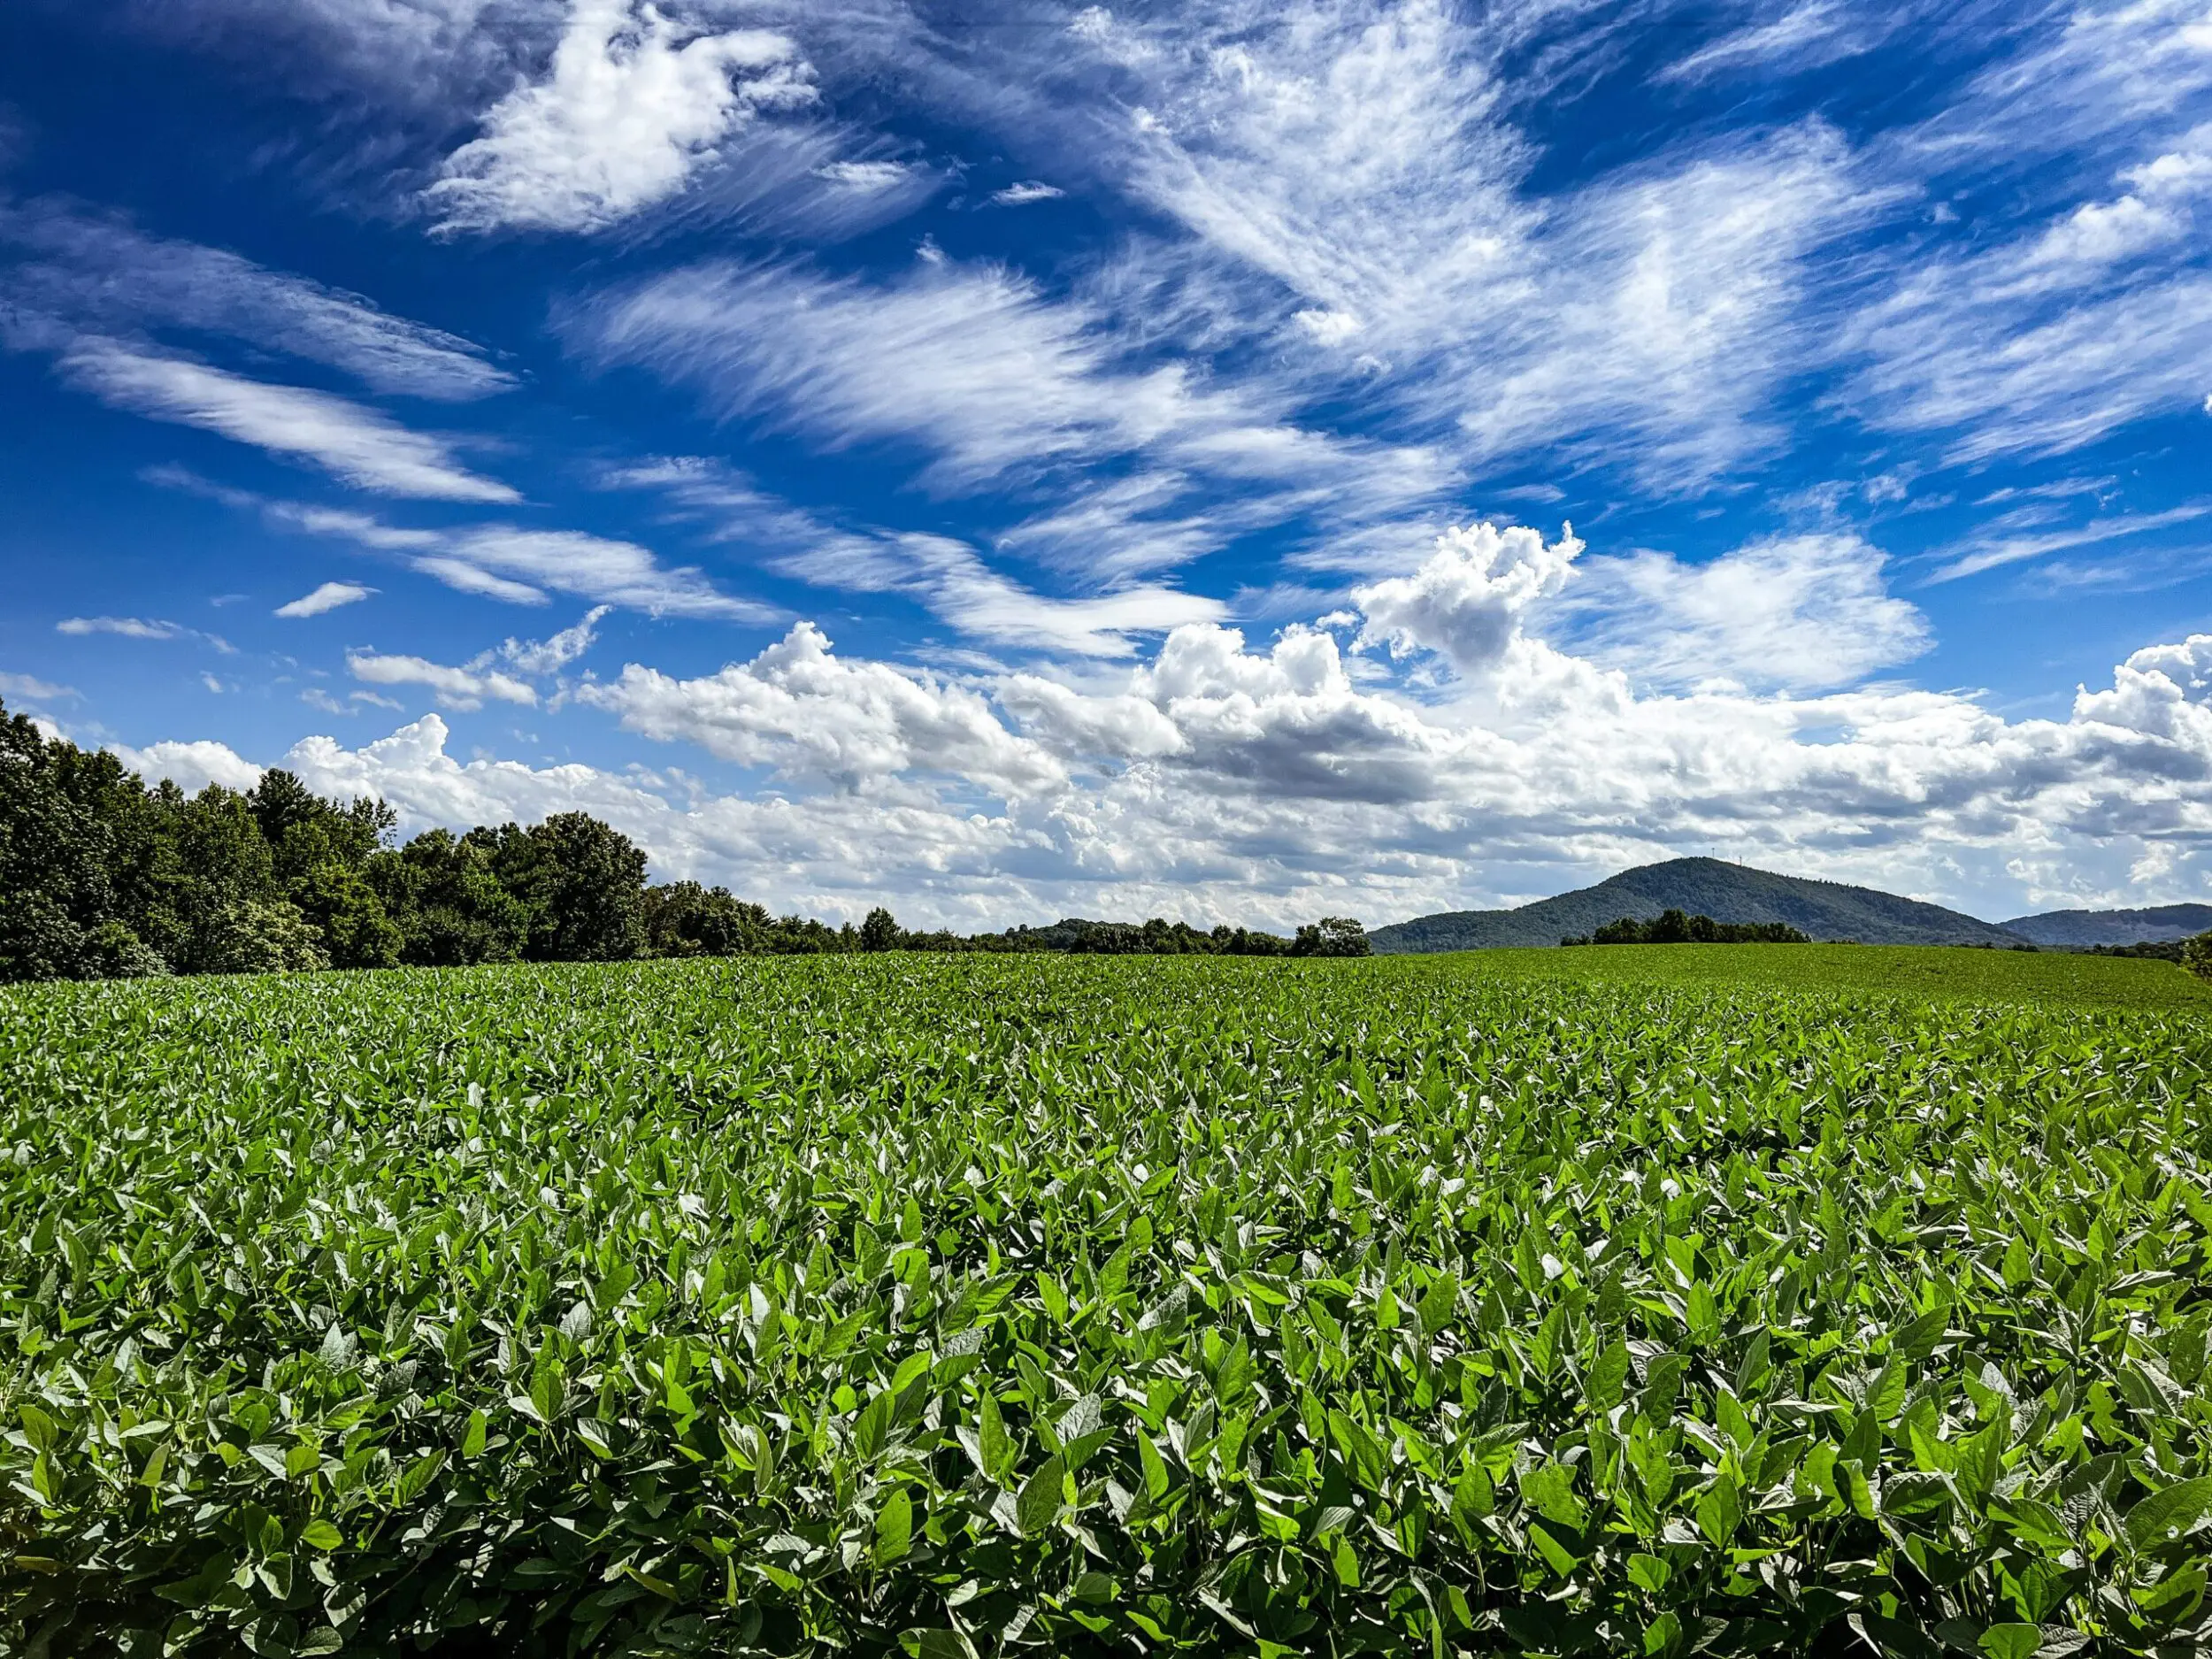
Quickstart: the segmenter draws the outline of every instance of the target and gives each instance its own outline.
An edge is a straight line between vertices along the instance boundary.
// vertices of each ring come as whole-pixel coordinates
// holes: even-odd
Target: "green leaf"
[[[1450,1323],[1455,1313],[1460,1284],[1454,1275],[1439,1273],[1415,1307],[1416,1317],[1423,1336],[1432,1338]]]
[[[1370,1493],[1379,1492],[1386,1466],[1387,1450],[1364,1427],[1340,1410],[1332,1409],[1329,1413],[1330,1432],[1361,1488]]]
[[[1016,1496],[1017,1524],[1023,1537],[1040,1538],[1056,1525],[1064,1504],[1064,1462],[1056,1455],[1049,1459],[1023,1482]]]
[[[2212,1476],[2200,1476],[2164,1487],[2139,1501],[2127,1513],[2124,1523],[2129,1540],[2139,1549],[2177,1537],[2188,1531],[2212,1509]]]
[[[876,1517],[874,1540],[872,1555],[874,1564],[880,1567],[903,1558],[910,1550],[913,1523],[912,1504],[905,1487],[896,1489]]]
[[[887,1443],[897,1402],[895,1394],[886,1389],[873,1395],[856,1417],[852,1431],[852,1441],[856,1454],[864,1460],[872,1460],[880,1454]]]
[[[1591,1404],[1601,1412],[1621,1402],[1632,1366],[1632,1354],[1624,1340],[1616,1337],[1600,1354],[1592,1365],[1586,1384],[1586,1393]]]
[[[1724,1471],[1716,1477],[1710,1486],[1696,1498],[1694,1507],[1698,1526],[1710,1542],[1719,1548],[1731,1544],[1741,1522],[1742,1511],[1737,1482]]]
[[[1523,1498],[1536,1512],[1568,1529],[1578,1532],[1586,1525],[1587,1510],[1583,1500],[1576,1494],[1573,1469],[1553,1462],[1526,1471],[1520,1477],[1519,1488]]]
[[[1171,1487],[1171,1473],[1150,1436],[1140,1428],[1137,1432],[1140,1460],[1146,1493],[1156,1503],[1165,1499]]]
[[[2201,1564],[2193,1563],[2167,1572],[2157,1583],[2134,1593],[2137,1602],[2149,1617],[2165,1623],[2177,1623],[2191,1616],[2203,1601],[2207,1584],[2206,1571]]]
[[[1663,1558],[1639,1552],[1631,1554],[1628,1559],[1628,1569],[1631,1580],[1636,1586],[1648,1594],[1655,1594],[1663,1591],[1671,1577],[1672,1570],[1669,1562]]]
[[[2039,1625],[2014,1623],[1991,1624],[1981,1632],[1978,1641],[1978,1651],[1988,1659],[2035,1659],[2042,1646],[2043,1634]]]
[[[469,1417],[461,1448],[461,1455],[464,1459],[472,1459],[482,1454],[487,1444],[488,1431],[488,1415],[481,1407],[472,1409]]]
[[[1580,1557],[1571,1552],[1540,1524],[1532,1522],[1527,1528],[1528,1537],[1541,1556],[1555,1574],[1563,1578],[1572,1576],[1580,1563]]]
[[[1014,1448],[1006,1429],[995,1394],[987,1386],[981,1395],[979,1426],[979,1448],[984,1470],[993,1479],[1002,1481],[1010,1468],[1014,1455]]]
[[[318,1517],[310,1522],[300,1532],[300,1542],[310,1548],[327,1552],[341,1548],[344,1540],[340,1530],[326,1518]]]

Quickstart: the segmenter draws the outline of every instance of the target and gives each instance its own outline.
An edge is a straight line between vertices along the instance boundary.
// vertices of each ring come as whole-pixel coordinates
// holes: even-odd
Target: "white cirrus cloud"
[[[540,605],[549,603],[549,590],[657,615],[685,616],[743,622],[780,621],[782,614],[768,605],[725,594],[698,568],[665,566],[651,550],[634,542],[566,530],[541,530],[496,523],[444,530],[392,525],[369,514],[269,499],[245,491],[223,491],[222,497],[237,507],[258,511],[273,524],[318,535],[335,537],[402,560],[411,568],[459,591],[516,604]]]
[[[533,706],[539,701],[535,688],[509,674],[441,664],[411,654],[383,654],[365,649],[349,651],[347,667],[355,679],[373,686],[421,685],[429,688],[445,706],[464,710],[476,710],[488,699]]]
[[[495,657],[523,674],[551,675],[580,659],[595,642],[597,627],[613,608],[606,605],[594,606],[579,622],[541,641],[518,641],[510,636],[496,650]]]
[[[1839,534],[1775,537],[1751,542],[1712,559],[1691,564],[1653,550],[1583,562],[1571,614],[1586,618],[1574,647],[1599,662],[1625,668],[1640,682],[1683,687],[1710,680],[1809,691],[1847,685],[1921,655],[1933,641],[1926,619],[1914,605],[1887,592],[1885,554],[1855,534]]]
[[[1001,205],[1022,205],[1064,197],[1066,192],[1061,188],[1038,180],[1022,180],[995,191],[988,198],[992,203]]]
[[[256,380],[186,359],[142,351],[113,341],[85,336],[61,357],[62,371],[71,382],[111,405],[145,417],[197,427],[288,459],[307,461],[354,487],[379,494],[472,503],[512,503],[520,497],[510,486],[468,472],[456,463],[444,441],[405,428],[381,413],[330,393]]]
[[[0,694],[28,703],[45,703],[78,698],[82,695],[73,687],[47,681],[32,675],[0,672]]]
[[[303,618],[314,617],[367,599],[375,593],[375,589],[357,583],[334,580],[322,583],[311,592],[276,608],[273,615],[286,618]]]
[[[264,350],[275,349],[349,373],[377,392],[449,401],[481,398],[513,387],[514,377],[486,360],[481,349],[457,335],[387,313],[364,297],[265,267],[221,249],[146,235],[119,218],[94,215],[50,201],[0,205],[0,250],[19,250],[23,262],[0,268],[0,296],[94,331],[168,326],[227,334]]]
[[[696,568],[663,566],[650,550],[634,542],[572,531],[545,531],[500,526],[487,526],[450,534],[431,572],[462,586],[481,577],[552,590],[657,615],[689,616],[745,622],[770,621],[780,615],[772,607],[723,594]],[[490,582],[474,589],[503,596]],[[461,577],[457,566],[475,573]]]
[[[191,637],[194,631],[165,619],[125,617],[67,617],[56,624],[57,631],[66,635],[80,636],[103,633],[132,639],[164,641]]]
[[[641,0],[574,0],[545,80],[518,87],[484,113],[481,135],[455,150],[425,195],[442,233],[516,228],[575,232],[602,229],[682,192],[733,130],[757,111],[797,107],[815,97],[809,70],[788,36],[759,28],[707,33]]]

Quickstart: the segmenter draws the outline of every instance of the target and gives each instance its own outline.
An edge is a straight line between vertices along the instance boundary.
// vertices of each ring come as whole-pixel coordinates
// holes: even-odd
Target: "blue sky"
[[[0,14],[0,699],[188,785],[287,764],[327,791],[381,793],[413,827],[594,810],[640,838],[660,873],[720,880],[779,908],[991,926],[1076,912],[1276,923],[1346,910],[1372,921],[1544,895],[1647,859],[1691,851],[1892,887],[1991,914],[2212,894],[2212,5],[1403,4],[1099,6],[519,0],[162,0],[91,9],[32,0]]]

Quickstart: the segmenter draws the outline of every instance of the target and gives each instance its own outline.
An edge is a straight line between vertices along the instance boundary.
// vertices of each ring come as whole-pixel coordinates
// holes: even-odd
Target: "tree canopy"
[[[82,749],[0,707],[0,980],[133,977],[170,973],[243,972],[871,950],[1052,950],[1105,954],[1366,955],[1367,938],[1356,920],[1328,918],[1289,938],[1223,925],[1206,932],[1156,918],[1141,925],[1069,918],[1048,926],[967,935],[907,931],[880,905],[857,928],[787,915],[689,879],[649,886],[647,854],[616,828],[583,812],[557,813],[535,825],[427,830],[401,841],[395,810],[377,799],[325,800],[291,772],[272,768],[243,793],[212,784],[192,794],[166,780],[150,786],[111,754]]]

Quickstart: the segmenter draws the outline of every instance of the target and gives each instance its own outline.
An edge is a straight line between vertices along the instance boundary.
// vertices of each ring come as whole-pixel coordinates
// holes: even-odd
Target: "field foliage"
[[[2207,1365],[2212,1023],[2201,1010],[1911,999],[1501,968],[1498,957],[1301,963],[888,956],[20,987],[0,1000],[0,1647],[42,1654],[1137,1654],[1947,1652],[1988,1656],[2201,1651],[2212,1489]],[[1547,956],[1627,964],[1631,949]]]

